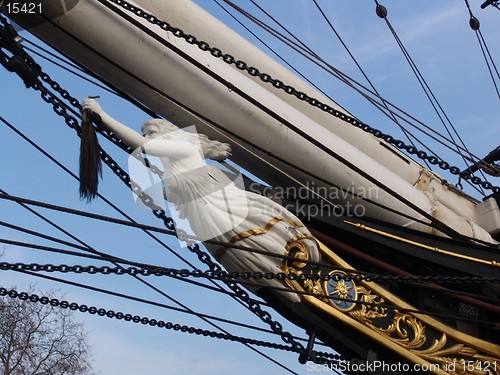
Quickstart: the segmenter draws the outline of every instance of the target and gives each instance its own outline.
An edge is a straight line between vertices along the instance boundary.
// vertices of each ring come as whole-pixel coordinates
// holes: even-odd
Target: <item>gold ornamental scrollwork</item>
[[[355,281],[348,277],[351,273],[335,269],[336,265],[345,269],[347,265],[344,261],[332,262],[332,269],[328,270],[323,267],[308,266],[304,260],[309,260],[307,247],[300,245],[300,240],[296,238],[297,242],[289,243],[287,247],[287,254],[298,259],[285,261],[282,267],[285,273],[297,276],[294,280],[286,280],[287,284],[298,291],[304,291],[314,295],[303,295],[303,300],[335,318],[347,321],[346,317],[351,318],[350,325],[362,324],[358,328],[387,347],[391,348],[414,363],[439,365],[439,370],[433,372],[454,375],[500,375],[500,363],[499,358],[472,348],[467,340],[450,339],[434,322],[429,327],[426,323],[430,318],[421,319],[418,315],[400,310],[408,308],[404,303],[397,303],[398,299],[391,296],[389,301],[383,296],[391,294],[373,282]],[[338,257],[318,241],[322,251],[331,261]],[[433,332],[432,339],[426,331]],[[316,276],[311,278],[306,276]]]
[[[288,256],[296,258],[296,259],[289,262],[290,266],[298,270],[302,269],[306,266],[306,262],[310,260],[309,252],[307,247],[302,240],[307,239],[311,239],[312,237],[306,234],[300,234],[295,236],[287,242],[285,249]]]
[[[374,319],[384,318],[387,317],[387,309],[382,306],[378,306],[384,303],[384,300],[379,296],[374,294],[366,288],[362,286],[358,286],[357,291],[358,299],[360,303],[358,304],[359,308],[356,310],[349,313],[350,316],[366,325],[375,327],[372,323]]]
[[[358,297],[357,299],[360,303],[357,304],[353,302],[353,308],[346,311],[348,315],[394,342],[408,349],[418,348],[425,344],[427,340],[424,326],[418,319],[407,313],[402,313],[397,310],[388,309],[383,298],[369,290],[363,286],[358,286],[356,293]],[[379,324],[380,319],[385,321],[389,318],[389,322],[384,325]],[[324,291],[328,294],[328,289]],[[337,273],[342,271],[333,271]],[[357,308],[353,309],[355,305]]]
[[[282,267],[284,273],[296,276],[297,280],[300,280],[300,286],[305,291],[314,295],[321,296],[324,292],[319,280],[312,279],[304,276],[309,273],[304,270],[310,259],[308,247],[303,240],[316,242],[316,239],[310,235],[306,234],[298,234],[288,241],[285,248],[285,255],[295,258],[293,259],[284,261]],[[285,283],[293,289],[297,286],[294,281],[285,278]]]
[[[387,335],[400,344],[409,349],[418,348],[425,344],[427,340],[424,327],[421,321],[407,313],[402,313],[397,310],[393,310],[393,318],[390,324],[385,328],[381,328],[380,331]]]

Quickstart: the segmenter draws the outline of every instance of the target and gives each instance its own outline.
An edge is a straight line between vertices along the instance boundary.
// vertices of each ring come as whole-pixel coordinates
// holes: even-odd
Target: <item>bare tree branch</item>
[[[25,301],[3,297],[0,301],[0,357],[2,369],[5,375],[93,375],[91,348],[82,324],[74,320],[72,311],[61,309],[48,305],[41,305]],[[53,292],[48,297],[54,296]]]

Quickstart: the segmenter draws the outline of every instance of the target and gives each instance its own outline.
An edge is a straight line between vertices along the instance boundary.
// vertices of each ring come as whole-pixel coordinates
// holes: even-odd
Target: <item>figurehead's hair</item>
[[[79,171],[79,179],[80,183],[79,188],[80,198],[90,203],[98,194],[99,179],[102,174],[102,166],[100,156],[100,148],[94,127],[92,125],[92,115],[87,109],[82,112],[81,141],[80,148]],[[94,121],[98,124],[97,120]]]
[[[170,133],[175,132],[175,135],[183,139],[188,140],[195,144],[199,144],[202,149],[204,157],[208,159],[217,160],[221,161],[229,157],[231,149],[229,144],[210,139],[206,135],[184,131],[174,124],[164,119],[151,119],[144,124],[141,129],[144,134],[148,126],[157,126],[162,137],[168,138]]]

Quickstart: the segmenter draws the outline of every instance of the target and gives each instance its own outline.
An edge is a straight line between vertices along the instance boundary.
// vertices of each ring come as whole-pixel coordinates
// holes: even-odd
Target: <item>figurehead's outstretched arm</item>
[[[82,110],[89,110],[94,116],[99,116],[104,127],[113,133],[127,145],[133,149],[142,148],[148,155],[162,157],[169,157],[184,158],[190,156],[197,159],[197,167],[202,157],[199,155],[197,146],[189,142],[181,140],[168,140],[160,137],[155,139],[145,137],[139,133],[118,121],[106,113],[97,102],[97,101],[91,98],[87,98],[82,103]]]

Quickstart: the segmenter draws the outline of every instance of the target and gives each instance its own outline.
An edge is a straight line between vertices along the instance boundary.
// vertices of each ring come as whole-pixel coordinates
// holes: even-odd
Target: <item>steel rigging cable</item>
[[[474,16],[470,7],[468,0],[464,0],[470,16],[469,24],[471,28],[475,32],[483,57],[485,61],[491,78],[496,92],[499,99],[500,99],[500,93],[499,88],[497,84],[493,70],[495,71],[497,79],[500,80],[500,74],[493,59],[491,55],[488,47],[480,29],[480,23],[478,19]]]
[[[237,6],[229,0],[223,0],[229,5],[262,28],[294,50],[356,91],[376,107],[389,118],[397,117],[425,135],[457,154],[457,149],[467,151],[467,150],[434,129],[385,99],[337,69],[320,57],[292,33],[276,19],[257,4],[253,2],[257,7],[276,23],[286,32],[300,44],[297,44],[285,36],[248,13],[238,6]],[[435,156],[437,156],[428,146],[412,134],[408,133],[426,149]],[[363,92],[364,90],[371,95],[379,98],[385,105],[379,103]],[[386,104],[396,110],[389,109],[387,113],[384,109]],[[451,147],[445,143],[440,138],[449,142],[457,148]],[[427,130],[424,130],[412,122],[413,120]],[[478,157],[469,153],[474,158],[470,161],[481,159]],[[397,113],[398,110],[401,114]]]
[[[131,262],[119,257],[109,255],[99,251],[100,255],[95,255],[56,248],[52,247],[5,239],[0,239],[0,243],[39,250],[62,254],[88,258],[111,262],[112,261],[125,264],[140,263],[135,262]],[[0,220],[0,225],[9,228],[53,241],[66,244],[68,246],[85,251],[89,251],[85,247],[70,243],[64,243],[65,241],[20,227],[9,223],[1,222]],[[172,276],[176,279],[206,289],[208,289],[214,292],[227,295],[231,297],[236,297],[235,293],[209,285],[192,280],[183,279],[182,277]],[[267,303],[259,300],[254,301],[266,306],[267,306]]]
[[[330,28],[353,61],[378,98],[380,98],[383,105],[389,113],[392,120],[395,124],[397,124],[403,133],[407,138],[411,145],[415,146],[411,138],[412,135],[403,127],[393,113],[390,112],[389,107],[387,102],[380,94],[359,63],[350,50],[325,13],[316,0],[313,0],[313,2],[325,21],[326,21]],[[427,150],[431,152],[431,150],[427,147],[421,141],[417,139],[420,145],[424,146]],[[426,160],[425,162],[426,166],[431,170],[431,167]]]
[[[236,279],[243,284],[253,286],[259,285],[247,280],[252,279],[259,279],[261,275],[258,273],[242,272],[244,273],[226,272],[213,274],[209,272],[190,272],[187,270],[180,270],[157,268],[143,268],[131,267],[125,268],[121,267],[111,268],[106,266],[102,267],[94,266],[80,266],[82,265],[71,266],[64,264],[60,265],[46,264],[29,264],[0,262],[0,270],[6,270],[40,272],[59,272],[66,273],[71,272],[110,275],[137,275],[162,277],[163,276],[170,276],[171,273],[176,273],[181,276],[186,277],[191,276],[213,278],[224,280],[225,278]],[[319,299],[330,299],[334,301],[354,302],[359,305],[375,307],[413,314],[415,313],[424,315],[461,321],[477,324],[493,326],[497,326],[499,322],[474,319],[453,315],[410,308],[396,306],[385,303],[361,300],[337,296],[330,294],[325,294],[320,291],[294,290],[295,294],[313,296]],[[376,275],[364,277],[339,277],[330,275],[330,280],[364,280],[371,281],[376,280]],[[286,277],[292,280],[301,279],[304,275],[290,274]],[[271,286],[269,289],[279,291],[290,291],[288,288]],[[498,282],[499,278],[482,278],[491,282]],[[474,278],[470,278],[472,282],[479,281]],[[312,276],[306,279],[316,280]]]
[[[290,351],[296,351],[296,349],[290,346],[237,336],[226,333],[215,332],[182,325],[149,318],[131,315],[95,307],[82,304],[72,303],[65,301],[61,301],[55,298],[41,297],[35,294],[29,294],[24,292],[19,293],[13,289],[8,290],[0,287],[0,296],[7,296],[11,298],[18,298],[22,300],[34,303],[38,302],[44,304],[48,304],[62,308],[69,309],[103,317],[114,318],[120,320],[130,321],[143,324],[166,329],[204,336],[238,342],[245,344],[255,345],[264,347]]]
[[[62,279],[48,277],[37,272],[33,272],[19,269],[11,269],[14,271],[28,273],[33,276],[49,278],[67,284],[74,285],[79,287],[98,291],[104,293],[129,299],[185,313],[196,316],[199,315],[203,316],[207,318],[242,327],[267,333],[274,334],[271,330],[235,321],[209,315],[198,312],[194,313],[188,310],[140,298],[90,286],[85,284],[81,284]],[[63,254],[108,262],[110,260],[133,266],[146,266],[149,268],[153,269],[157,266],[143,264],[129,261],[124,259],[111,256],[103,257],[86,253],[82,253],[59,249],[41,245],[37,245],[24,242],[0,239],[0,242],[6,244],[16,246],[32,248],[40,250],[53,252]],[[170,275],[179,280],[189,280],[185,277]],[[298,340],[306,341],[306,339],[298,337],[293,337]]]
[[[470,152],[454,126],[444,110],[417,66],[401,40],[387,17],[387,9],[378,2],[378,0],[374,0],[376,4],[376,14],[385,21],[402,52],[416,78],[443,126],[452,140],[457,152],[462,158],[466,166],[469,167],[469,162],[474,162],[474,155]],[[453,131],[460,141],[466,154],[462,153],[448,126],[450,126]],[[484,174],[481,175],[485,178]],[[485,196],[484,192],[481,193]]]

